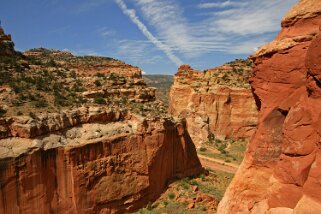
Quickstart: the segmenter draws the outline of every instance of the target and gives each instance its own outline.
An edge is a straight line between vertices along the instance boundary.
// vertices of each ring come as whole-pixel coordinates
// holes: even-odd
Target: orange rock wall
[[[172,179],[196,175],[203,171],[196,154],[195,148],[186,132],[183,124],[162,119],[162,120],[147,121],[145,120],[138,124],[136,132],[129,134],[121,133],[122,135],[108,139],[98,140],[89,144],[84,142],[78,145],[61,146],[45,150],[41,148],[31,150],[16,157],[9,157],[0,159],[0,182],[1,186],[0,203],[0,213],[122,213],[135,210],[145,205],[159,196]]]
[[[319,28],[321,24],[321,2],[317,0],[301,0],[298,5],[294,7],[284,19],[282,23],[283,29],[273,42],[263,47],[252,57],[255,61],[254,73],[251,82],[260,112],[257,131],[250,143],[243,162],[219,206],[218,213],[307,213],[311,214],[320,213],[321,207],[321,172],[321,152],[320,148],[321,112],[321,88],[320,84],[321,64],[321,36]]]
[[[232,138],[236,139],[241,138],[250,138],[254,133],[257,121],[257,110],[251,89],[232,87],[212,83],[209,79],[206,73],[191,70],[190,67],[186,68],[182,66],[174,78],[174,83],[171,88],[170,95],[170,105],[169,110],[172,115],[184,118],[186,118],[188,131],[196,145],[200,145],[204,142],[208,140],[209,136],[214,134],[216,138],[222,139],[227,138]],[[180,70],[187,70],[190,69],[190,74],[186,75],[182,74]]]

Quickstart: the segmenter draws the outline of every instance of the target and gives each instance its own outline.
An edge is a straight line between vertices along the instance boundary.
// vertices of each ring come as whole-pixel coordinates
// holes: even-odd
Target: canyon
[[[320,114],[320,96],[321,42],[320,28],[321,22],[321,2],[317,0],[302,0],[282,19],[282,30],[274,41],[262,47],[251,57],[255,64],[253,74],[250,80],[257,106],[260,110],[257,129],[249,145],[243,161],[231,184],[228,188],[223,199],[219,204],[218,213],[222,214],[235,213],[320,213],[321,208],[320,185]]]
[[[281,23],[282,29],[273,41],[263,46],[246,60],[237,60],[203,71],[195,70],[188,65],[181,65],[175,75],[167,99],[163,97],[168,93],[167,83],[169,76],[162,83],[148,76],[142,77],[142,69],[113,58],[92,56],[76,56],[69,52],[42,48],[31,49],[23,53],[16,51],[11,37],[0,28],[0,213],[121,213],[134,212],[144,207],[148,210],[159,204],[163,213],[168,203],[179,203],[183,206],[171,207],[174,213],[179,207],[192,212],[228,214],[233,213],[252,213],[283,214],[320,213],[321,207],[320,185],[321,181],[321,153],[320,149],[321,129],[321,0],[300,0],[298,4],[286,14]],[[229,155],[228,159],[219,161],[230,173],[204,169],[201,163],[210,162],[213,158],[205,156],[207,148]],[[239,143],[242,139],[245,151],[244,160],[234,158],[227,150]],[[147,81],[151,84],[165,84],[164,90],[156,95],[156,88],[148,86]],[[202,147],[206,145],[226,146],[222,148]]]
[[[1,42],[6,44],[0,52],[3,56],[0,60],[0,111],[0,213],[116,213],[133,212],[158,198],[170,182],[183,177],[193,177],[205,172],[197,156],[195,147],[187,131],[185,121],[171,119],[161,101],[155,100],[155,88],[147,86],[143,80],[140,69],[115,59],[104,57],[79,57],[67,52],[41,48],[29,50],[24,53],[16,52],[10,36],[5,35],[1,27]]]
[[[1,171],[0,176],[1,184],[0,213],[48,213],[52,212],[67,213],[120,213],[133,211],[156,199],[166,187],[170,180],[196,175],[202,172],[202,168],[196,154],[194,145],[184,130],[184,124],[166,119],[153,120],[127,115],[127,120],[117,113],[106,112],[102,109],[86,109],[64,115],[49,117],[38,126],[42,131],[34,132],[40,134],[36,137],[30,138],[33,128],[28,123],[15,132],[14,137],[0,139],[1,151]],[[55,131],[45,128],[47,127],[56,127]]]

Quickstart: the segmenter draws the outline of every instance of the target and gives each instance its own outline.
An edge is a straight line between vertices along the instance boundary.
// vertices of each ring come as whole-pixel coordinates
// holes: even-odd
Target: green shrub
[[[42,97],[38,100],[36,101],[35,101],[34,105],[36,106],[34,107],[41,108],[49,106],[48,105],[48,103],[46,99]]]
[[[54,104],[57,106],[65,106],[69,103],[67,103],[67,99],[60,93],[57,91],[55,91],[54,94]]]
[[[0,117],[4,116],[4,115],[6,112],[7,111],[2,108],[0,108]]]
[[[196,180],[192,179],[190,182],[190,184],[194,186],[198,186],[199,184]]]
[[[99,73],[99,71],[96,75],[97,77],[104,78],[106,76],[102,73]]]
[[[173,200],[176,196],[174,193],[169,193],[168,195],[169,199]]]
[[[203,174],[201,174],[200,177],[202,181],[204,181],[206,176]]]
[[[199,150],[200,152],[204,152],[208,150],[204,147],[200,147]]]
[[[36,119],[36,115],[32,112],[29,112],[29,116],[34,119]]]
[[[151,201],[150,203],[149,201],[146,207],[146,209],[150,211],[154,209],[153,208]]]
[[[108,77],[108,79],[113,80],[117,80],[118,78],[118,76],[113,73],[111,73]]]
[[[95,80],[95,85],[98,87],[102,86],[101,82],[99,80]]]
[[[165,207],[168,205],[168,201],[164,201],[163,203]]]
[[[57,66],[56,62],[52,59],[51,59],[45,64],[49,67],[56,67]]]
[[[179,186],[186,190],[189,189],[189,185],[188,180],[187,178],[180,180],[178,184]]]
[[[106,100],[104,98],[100,97],[96,97],[95,99],[94,97],[94,103],[99,104],[106,104]]]

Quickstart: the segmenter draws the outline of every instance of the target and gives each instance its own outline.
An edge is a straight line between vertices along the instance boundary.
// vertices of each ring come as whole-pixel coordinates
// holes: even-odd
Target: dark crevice
[[[321,84],[320,80],[319,80],[314,76],[312,76],[318,87],[321,88]]]
[[[285,117],[288,115],[288,111],[286,110],[280,109],[279,107],[278,111]]]
[[[261,101],[257,94],[253,91],[255,91],[254,88],[251,88],[254,99],[258,110],[259,112],[261,109]]]
[[[305,155],[299,154],[293,154],[285,153],[283,154],[289,157],[303,157],[308,155],[310,154]]]

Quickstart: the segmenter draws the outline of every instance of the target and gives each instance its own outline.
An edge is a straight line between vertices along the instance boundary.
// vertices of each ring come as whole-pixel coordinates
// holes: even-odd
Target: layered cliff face
[[[48,115],[46,120],[38,121],[37,129],[28,122],[16,129],[11,130],[12,136],[0,140],[1,154],[0,167],[1,165],[0,178],[1,183],[0,208],[0,213],[49,213],[53,212],[62,213],[121,213],[139,208],[158,197],[163,191],[170,180],[183,177],[196,175],[202,172],[202,168],[196,154],[195,148],[188,135],[184,130],[184,124],[178,122],[174,123],[168,119],[146,119],[132,115],[123,115],[119,112],[113,112],[102,109],[81,109],[77,111],[69,112],[59,115]],[[35,138],[25,138],[32,136]]]
[[[254,132],[257,121],[257,110],[251,90],[248,83],[248,79],[252,70],[250,61],[237,60],[219,67],[203,71],[192,70],[190,66],[186,65],[181,66],[174,78],[174,82],[170,92],[170,103],[169,112],[175,116],[186,118],[188,131],[197,146],[204,142],[213,137],[220,139],[231,138],[250,138]]]
[[[321,112],[320,108],[321,102],[320,76],[321,72],[321,36],[320,32],[321,16],[321,2],[317,0],[301,0],[285,17],[282,21],[282,30],[273,42],[263,47],[252,57],[255,63],[254,74],[251,82],[260,112],[257,131],[249,145],[245,158],[242,164],[219,206],[218,213],[320,213],[321,207],[320,184],[321,180],[321,165],[320,136]]]
[[[147,87],[142,78],[140,69],[115,59],[103,57],[75,57],[71,53],[40,48],[28,51],[23,54],[10,54],[0,58],[0,213],[121,213],[133,211],[156,199],[165,189],[168,183],[175,179],[202,173],[203,169],[197,157],[195,148],[182,121],[175,121],[167,116],[165,107],[155,99],[155,88]]]

